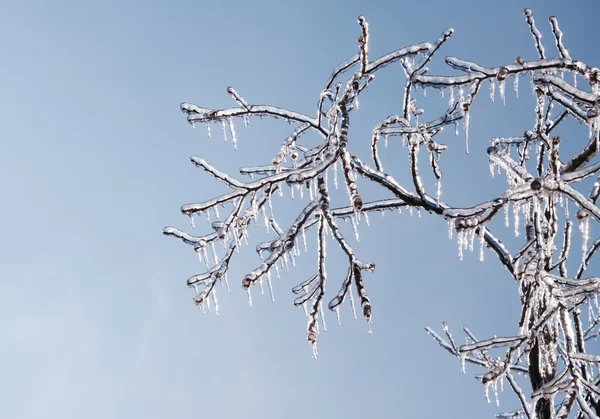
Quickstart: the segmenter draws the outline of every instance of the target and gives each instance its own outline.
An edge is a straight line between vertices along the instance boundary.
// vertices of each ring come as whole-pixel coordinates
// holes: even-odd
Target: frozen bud
[[[255,273],[251,272],[250,272],[243,278],[242,283],[242,287],[245,289],[249,289],[253,282],[255,282],[257,278],[257,276]]]
[[[277,166],[281,164],[283,159],[283,155],[280,153],[278,153],[272,160],[272,164],[276,166]]]
[[[470,102],[465,101],[463,102],[462,102],[461,106],[464,112],[468,112],[470,108]]]
[[[375,268],[375,263],[371,262],[367,263],[363,266],[363,269],[373,272],[374,272]]]
[[[217,280],[218,280],[224,277],[227,267],[224,263],[219,269],[214,272],[214,275]]]
[[[502,67],[499,71],[497,75],[497,79],[498,81],[502,81],[505,80],[509,72],[507,68],[506,67]]]
[[[363,202],[360,196],[356,195],[353,200],[353,206],[355,210],[359,211],[362,209],[363,203]]]
[[[586,212],[580,209],[579,209],[576,214],[576,217],[578,221],[582,221],[583,220],[588,216]]]
[[[315,332],[314,331],[310,331],[307,336],[307,339],[310,344],[313,345],[316,343],[316,339],[317,337]]]
[[[542,189],[543,183],[543,179],[537,178],[531,182],[530,186],[533,191],[539,191]]]
[[[523,65],[525,62],[523,58],[519,56],[516,59],[516,63],[520,65]]]
[[[492,381],[496,378],[497,374],[493,371],[488,371],[488,372],[484,374],[481,378],[482,384],[484,384],[484,385]]]
[[[198,305],[202,304],[206,296],[203,294],[198,294],[200,295],[195,295],[193,298],[195,304]]]
[[[359,91],[359,82],[356,80],[354,80],[352,84],[353,90],[357,91],[358,89]]]
[[[294,150],[293,149],[290,153],[290,157],[292,160],[296,160],[298,157],[298,153]]]
[[[464,229],[466,227],[466,223],[464,219],[457,219],[455,223],[455,226],[457,230],[460,229]]]
[[[593,85],[598,83],[600,80],[600,70],[597,68],[591,68],[588,73],[589,83]]]
[[[290,251],[294,246],[294,241],[290,239],[284,242],[284,250],[286,251]]]
[[[586,116],[588,120],[591,119],[598,117],[599,113],[598,108],[593,107],[588,110]]]
[[[553,137],[552,138],[552,144],[557,145],[560,143],[560,138],[559,136],[555,136]]]
[[[363,314],[365,318],[369,319],[371,316],[371,305],[369,304],[365,304],[363,308]]]
[[[532,140],[534,133],[533,135],[533,131],[529,130],[528,130],[524,133],[524,137],[529,141]]]
[[[216,231],[217,231],[223,227],[223,222],[219,221],[214,221],[211,225],[212,229]]]
[[[496,150],[494,146],[491,146],[487,148],[487,154],[493,154],[495,151]]]

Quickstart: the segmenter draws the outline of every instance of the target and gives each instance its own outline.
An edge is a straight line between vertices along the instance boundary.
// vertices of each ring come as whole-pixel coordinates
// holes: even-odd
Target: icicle
[[[452,107],[454,104],[454,89],[455,88],[451,87],[449,89],[449,107]]]
[[[589,216],[586,216],[585,218],[579,221],[579,229],[582,235],[582,263],[585,263],[585,259],[587,251],[589,236]]]
[[[463,259],[463,248],[466,241],[465,235],[465,231],[460,229],[457,233],[458,254],[460,260],[462,261]]]
[[[248,289],[247,287],[248,300],[249,306],[252,307],[252,299],[250,286]]]
[[[504,207],[504,213],[505,227],[509,228],[509,204],[507,203]]]
[[[333,176],[334,186],[336,190],[338,189],[338,185],[337,170],[337,162],[336,160],[333,164]]]
[[[280,275],[279,268],[276,263],[275,265],[274,263],[274,265],[276,272],[277,279],[279,280],[281,279]]]
[[[450,219],[449,221],[448,219],[448,235],[449,239],[452,239],[453,237],[453,232],[455,225],[455,221],[454,219]]]
[[[389,136],[388,135],[384,135],[384,148],[387,149],[388,145],[388,140]]]
[[[195,229],[195,225],[194,218],[192,213],[190,213],[190,221],[192,229]]]
[[[305,228],[304,225],[301,231],[303,243],[305,253],[306,251],[307,253],[307,242],[305,232]]]
[[[215,313],[218,317],[219,313],[219,309],[218,302],[216,294],[216,289],[213,289],[212,294],[213,302],[215,310]]]
[[[469,129],[469,111],[465,112],[463,123],[464,121],[465,140],[466,152],[468,155],[469,151],[469,143],[468,139]]]
[[[290,191],[290,195],[292,200],[294,200],[295,196],[294,191],[294,187],[295,189],[296,185],[291,184],[293,185],[289,185]]]
[[[316,342],[312,343],[311,343],[313,358],[313,359],[317,359],[318,354]]]
[[[491,403],[489,396],[489,389],[491,382],[489,381],[485,383],[484,386],[485,397],[488,403]]]
[[[272,203],[272,196],[270,193],[267,199],[268,204],[271,216],[272,218],[274,215]]]
[[[271,298],[271,300],[274,304],[274,296],[271,278],[270,271],[271,270],[267,271],[267,282]]]
[[[227,137],[225,124],[225,120],[221,120],[222,129],[223,131],[224,141],[227,142]]]
[[[455,127],[454,133],[455,131],[455,136],[458,136],[459,132],[458,127],[458,123],[455,119],[454,124],[454,129]]]
[[[370,227],[370,223],[368,215],[366,212],[362,212],[363,215],[365,219],[365,221],[368,227],[369,225]]]
[[[372,330],[372,322],[370,317],[367,321],[368,329],[368,334],[372,334],[373,333]]]
[[[339,309],[339,305],[335,307],[335,311],[337,320],[338,326],[341,326],[341,323]]]
[[[302,305],[304,312],[305,316],[308,316],[308,314],[306,302],[305,301]]]
[[[357,317],[354,300],[351,288],[348,289],[348,294],[351,305],[352,310],[355,321],[357,318]]]
[[[264,295],[263,281],[262,277],[260,277],[258,282],[259,284],[260,291],[261,295]]]
[[[505,79],[503,79],[498,81],[498,86],[500,97],[503,102],[504,106],[505,104]]]
[[[244,116],[243,119],[244,123],[244,127],[247,128],[249,124],[249,121],[248,116]]]
[[[355,217],[351,217],[351,220],[352,226],[356,241],[359,242],[359,232],[358,234],[357,224],[355,220]]]
[[[216,204],[213,208],[215,215],[216,219],[219,219],[220,217],[218,209],[218,207]]]
[[[211,131],[210,122],[208,122],[206,123],[207,133],[207,137],[210,138],[211,138]]]
[[[413,212],[413,207],[411,206],[409,206],[409,213],[412,218]]]
[[[495,100],[495,84],[494,79],[490,79],[489,81],[490,87],[490,98],[493,103]]]
[[[481,226],[480,225],[479,234],[479,259],[482,263],[484,260],[484,251],[485,231],[485,227]]]
[[[474,243],[475,233],[475,228],[470,228],[468,231],[468,245],[469,251],[473,252],[474,248]]]
[[[203,246],[202,250],[202,254],[205,264],[206,267],[209,268],[209,263],[207,251],[205,246],[204,248]]]
[[[519,237],[519,205],[515,203],[513,205],[514,229],[514,231],[515,237]]]
[[[224,278],[225,283],[227,291],[230,292],[230,288],[228,280],[228,276],[227,273],[225,273]]]
[[[514,90],[516,97],[517,99],[519,95],[519,74],[515,74],[514,79]]]
[[[435,183],[436,185],[436,201],[439,203],[440,198],[441,194],[441,183],[440,179],[436,179]],[[383,212],[382,213],[383,215]]]
[[[532,93],[535,97],[535,90],[534,77],[534,73],[532,70],[530,73],[530,87],[532,91]]]
[[[261,212],[265,226],[267,234],[269,234],[270,230],[268,218],[266,212],[265,205],[261,206]]]
[[[490,159],[489,164],[490,174],[491,178],[494,178],[494,173],[495,163],[491,160]]]
[[[210,242],[212,253],[213,253],[213,257],[215,265],[219,264],[218,263],[218,258],[216,250],[214,245],[214,241],[212,241]]]
[[[464,100],[464,91],[462,86],[458,88],[459,98],[459,102],[461,102],[461,104]]]
[[[467,356],[466,352],[459,352],[459,356],[461,365],[461,371],[464,375],[466,372],[466,356]]]

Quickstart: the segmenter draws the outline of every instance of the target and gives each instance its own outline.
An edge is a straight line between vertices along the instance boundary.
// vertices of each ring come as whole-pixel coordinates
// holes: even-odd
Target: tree
[[[316,358],[319,327],[324,327],[325,287],[327,283],[326,248],[328,241],[339,247],[347,259],[347,274],[326,306],[339,315],[339,306],[348,299],[354,310],[354,291],[362,314],[370,327],[372,310],[362,275],[375,270],[375,264],[359,259],[339,222],[351,220],[355,235],[359,221],[376,212],[420,209],[448,221],[450,236],[456,235],[460,259],[466,249],[473,250],[478,241],[481,260],[486,249],[496,256],[518,288],[522,308],[517,333],[510,337],[495,337],[479,340],[465,327],[467,343],[459,347],[443,323],[444,338],[430,328],[425,328],[442,347],[461,360],[463,373],[467,362],[485,369],[479,377],[487,392],[490,386],[495,391],[506,380],[521,404],[522,411],[502,414],[498,417],[565,418],[571,414],[593,418],[600,416],[600,375],[597,368],[600,356],[586,352],[586,342],[600,335],[599,278],[585,275],[588,266],[600,246],[600,237],[590,244],[589,220],[600,221],[600,209],[595,205],[600,193],[600,177],[591,186],[585,181],[598,175],[600,162],[594,162],[600,143],[600,71],[570,57],[555,16],[549,20],[559,58],[548,58],[530,9],[524,10],[538,57],[532,61],[517,57],[516,62],[492,68],[448,56],[444,62],[462,74],[446,76],[429,75],[427,65],[454,31],[448,28],[433,44],[425,42],[404,47],[372,60],[369,54],[369,32],[366,20],[360,15],[359,51],[336,67],[321,92],[315,117],[273,106],[250,104],[230,86],[226,91],[237,103],[238,107],[215,111],[184,102],[181,107],[191,125],[206,123],[209,137],[211,123],[221,124],[225,140],[229,134],[236,145],[235,119],[247,125],[250,117],[269,117],[283,120],[295,126],[269,164],[239,169],[251,179],[242,182],[222,172],[200,157],[192,157],[191,162],[231,189],[227,193],[200,203],[186,204],[181,209],[194,222],[194,216],[215,212],[211,233],[195,237],[171,226],[163,231],[191,245],[209,270],[188,279],[186,284],[195,290],[194,302],[203,309],[217,306],[215,284],[227,282],[227,271],[235,253],[248,238],[248,228],[252,222],[263,222],[273,238],[256,246],[262,262],[240,281],[251,301],[251,290],[266,281],[271,291],[271,275],[300,255],[301,239],[306,247],[306,233],[314,229],[317,241],[317,272],[295,287],[295,305],[304,307],[307,317],[307,339]],[[496,83],[502,100],[510,77],[518,94],[519,77],[529,75],[535,100],[535,120],[531,129],[518,136],[492,138],[488,151],[491,174],[504,172],[509,188],[498,196],[464,209],[441,200],[442,175],[440,157],[448,148],[437,140],[445,128],[463,126],[467,154],[469,118],[473,101],[487,81],[493,101]],[[374,127],[370,141],[370,165],[356,156],[349,149],[350,118],[359,108],[359,98],[382,68],[398,62],[406,75],[401,114],[389,116]],[[384,166],[379,151],[393,136],[400,138],[407,151],[412,186],[402,185]],[[288,188],[291,195],[308,193],[309,200],[289,227],[282,229],[273,211],[272,197]],[[425,91],[435,89],[448,95],[448,108],[437,118],[423,122],[412,90],[420,87]],[[589,136],[578,152],[571,156],[560,155],[561,139],[554,130],[572,121],[588,127]],[[498,217],[508,221],[511,210],[514,218],[514,233],[517,238],[524,229],[523,240],[513,253],[491,230]],[[394,197],[364,201],[357,180],[358,175]],[[348,205],[332,207],[331,201],[338,186],[338,169],[347,194]],[[577,223],[582,234],[581,257],[571,249],[572,223]],[[434,192],[426,190],[422,169],[430,170],[435,183]],[[302,144],[308,134],[318,134],[320,143],[311,147]],[[528,377],[531,391],[522,391],[519,375]],[[225,255],[218,256],[214,246],[219,240],[225,247]],[[578,78],[586,81],[591,91],[577,87]],[[218,208],[227,206],[229,212],[221,217]],[[568,266],[576,266],[576,274],[567,274]],[[572,82],[565,81],[564,73],[570,73]],[[569,212],[569,203],[578,210]],[[338,81],[349,73],[345,83]]]

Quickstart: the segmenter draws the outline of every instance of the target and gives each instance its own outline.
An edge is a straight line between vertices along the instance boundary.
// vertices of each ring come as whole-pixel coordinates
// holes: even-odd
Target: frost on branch
[[[516,395],[522,410],[497,415],[499,417],[556,418],[600,416],[600,355],[587,352],[586,343],[600,335],[599,278],[586,273],[600,246],[600,239],[592,237],[591,226],[600,220],[600,210],[596,205],[600,192],[600,162],[596,161],[600,142],[600,71],[570,57],[556,18],[549,19],[556,57],[546,51],[531,10],[525,9],[525,19],[532,37],[536,55],[529,60],[518,56],[514,62],[491,67],[448,56],[444,63],[461,74],[449,76],[428,74],[427,64],[454,32],[446,29],[435,42],[414,44],[373,59],[369,54],[369,26],[361,15],[357,52],[334,69],[319,95],[314,117],[274,106],[253,104],[230,86],[227,91],[237,106],[219,111],[183,102],[181,108],[191,125],[206,124],[209,137],[213,123],[235,147],[239,138],[234,124],[246,124],[254,117],[280,119],[294,126],[264,165],[240,168],[243,181],[222,172],[200,157],[192,157],[190,162],[230,188],[227,193],[202,202],[183,205],[182,212],[193,220],[203,213],[210,219],[208,233],[196,237],[169,226],[163,232],[191,245],[207,270],[187,280],[194,293],[194,302],[203,309],[217,308],[216,282],[227,283],[227,271],[242,243],[248,243],[250,222],[263,224],[272,239],[256,246],[260,261],[240,281],[251,302],[251,291],[266,282],[272,295],[271,277],[294,264],[309,236],[316,238],[316,272],[293,288],[296,306],[303,306],[307,319],[307,339],[316,358],[318,333],[326,328],[324,306],[337,313],[346,301],[365,318],[370,330],[373,309],[366,289],[375,263],[361,261],[351,245],[358,237],[357,222],[371,213],[415,208],[447,220],[450,238],[456,238],[459,257],[477,248],[481,261],[487,251],[494,255],[514,280],[520,296],[521,314],[513,336],[479,339],[465,327],[466,343],[458,346],[445,323],[442,335],[430,328],[426,329],[445,350],[458,358],[464,373],[468,363],[483,369],[478,376],[489,400],[490,388],[497,398],[505,383]],[[526,130],[491,139],[488,149],[491,176],[504,173],[507,183],[505,192],[464,209],[442,199],[443,155],[449,147],[441,142],[444,130],[463,131],[467,153],[470,113],[481,87],[489,85],[490,99],[494,100],[497,85],[500,100],[506,104],[506,85],[512,82],[518,98],[519,77],[528,77],[535,100],[532,123]],[[406,77],[400,112],[382,119],[373,129],[368,145],[351,136],[351,119],[359,107],[359,98],[374,81],[375,74],[389,65],[398,65]],[[384,166],[379,153],[394,136],[406,147],[411,182],[403,186]],[[272,195],[288,191],[310,198],[290,225],[281,225],[273,210]],[[449,101],[443,113],[427,118],[412,94],[416,88],[439,90]],[[346,278],[328,278],[326,264],[328,246],[337,246],[347,258]],[[511,217],[513,234],[522,242],[512,253],[492,231],[496,218],[509,228]],[[554,129],[569,120],[587,126],[588,138],[559,138]],[[365,201],[360,190],[367,183],[382,191],[381,200]],[[574,156],[561,155],[562,143],[583,144]],[[331,187],[346,190],[347,201],[333,204]],[[322,139],[317,146],[307,147],[302,138],[310,132]],[[355,236],[348,238],[338,224],[351,219]],[[353,151],[368,146],[372,162],[360,160]],[[436,186],[430,191],[421,177],[424,171],[431,171]],[[584,180],[598,177],[588,192]],[[576,86],[577,77],[586,81],[587,86]],[[216,251],[217,244],[225,248],[220,256]],[[519,376],[528,377],[527,389]]]

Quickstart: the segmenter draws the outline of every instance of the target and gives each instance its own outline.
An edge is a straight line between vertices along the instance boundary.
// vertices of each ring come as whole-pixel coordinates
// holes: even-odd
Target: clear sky
[[[291,289],[315,269],[313,256],[300,257],[299,266],[275,284],[275,304],[257,295],[251,309],[238,282],[260,261],[251,249],[235,257],[230,273],[231,293],[220,291],[220,315],[203,315],[194,306],[184,280],[202,270],[191,248],[161,234],[167,224],[189,229],[189,220],[178,212],[181,204],[202,201],[222,192],[218,184],[188,163],[189,155],[200,155],[231,175],[239,165],[267,163],[276,152],[289,126],[257,120],[246,130],[238,123],[238,151],[223,142],[217,129],[209,140],[202,129],[192,130],[178,108],[182,100],[217,109],[235,105],[224,89],[231,84],[251,103],[268,103],[313,114],[322,86],[335,65],[357,51],[357,16],[364,13],[370,25],[372,57],[415,42],[435,41],[443,30],[453,26],[455,34],[431,65],[432,71],[451,73],[439,63],[447,54],[493,66],[512,62],[519,55],[532,60],[536,53],[522,13],[524,7],[532,8],[549,50],[554,54],[547,18],[556,14],[572,57],[600,67],[597,46],[598,1],[426,1],[306,1],[302,2],[228,1],[4,1],[0,10],[0,175],[2,235],[0,246],[0,418],[305,418],[486,417],[516,407],[513,395],[506,391],[499,407],[487,404],[473,366],[462,376],[459,361],[440,349],[422,328],[448,322],[461,343],[460,326],[467,326],[480,337],[515,334],[519,307],[516,287],[489,252],[484,263],[468,252],[460,263],[444,222],[426,215],[374,217],[371,229],[362,224],[358,256],[377,263],[377,271],[365,278],[373,306],[373,335],[368,335],[364,319],[352,320],[348,306],[343,306],[341,329],[330,314],[328,331],[319,336],[319,359],[313,360],[306,339],[306,321],[302,310],[293,307]],[[465,157],[462,137],[447,136],[450,153],[441,160],[448,182],[442,197],[458,205],[471,205],[507,187],[502,179],[489,180],[486,150],[490,136],[518,135],[531,126],[533,111],[527,79],[522,81],[519,103],[507,88],[507,108],[481,94],[472,116],[471,153]],[[400,108],[401,70],[397,65],[383,71],[365,95],[352,126],[351,149],[359,155],[367,154],[371,127]],[[332,249],[329,293],[336,292],[345,262]],[[397,161],[399,179],[406,179],[405,151],[391,143],[387,162]],[[283,212],[293,207],[277,202]]]

